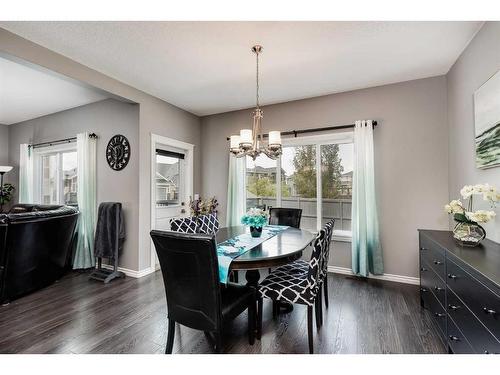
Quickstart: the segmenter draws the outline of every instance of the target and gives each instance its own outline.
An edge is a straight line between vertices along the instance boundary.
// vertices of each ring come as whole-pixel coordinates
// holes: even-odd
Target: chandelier
[[[281,137],[281,133],[278,131],[270,131],[268,137],[267,145],[264,141],[264,135],[262,131],[261,121],[263,117],[263,112],[260,107],[259,102],[259,55],[262,51],[262,46],[256,45],[252,47],[252,49],[256,56],[256,107],[252,114],[253,114],[253,125],[252,129],[241,129],[239,135],[232,135],[230,138],[230,152],[237,157],[249,156],[254,160],[262,153],[272,159],[277,159],[282,152]]]

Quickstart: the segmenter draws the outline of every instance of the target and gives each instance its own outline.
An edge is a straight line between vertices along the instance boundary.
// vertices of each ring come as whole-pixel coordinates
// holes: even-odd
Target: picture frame
[[[480,169],[495,167],[500,165],[500,69],[489,79],[474,92],[474,116],[475,138],[476,162],[476,167]]]

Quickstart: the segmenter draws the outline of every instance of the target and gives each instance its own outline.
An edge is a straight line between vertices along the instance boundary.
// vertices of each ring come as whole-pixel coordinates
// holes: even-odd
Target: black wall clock
[[[115,135],[109,140],[106,150],[106,158],[109,165],[113,170],[119,171],[125,168],[129,162],[130,156],[130,145],[128,140],[125,136],[121,135]]]

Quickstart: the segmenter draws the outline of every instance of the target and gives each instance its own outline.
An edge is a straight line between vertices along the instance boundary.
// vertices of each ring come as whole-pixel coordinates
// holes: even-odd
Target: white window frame
[[[33,176],[34,190],[33,188],[34,195],[34,199],[38,204],[42,204],[42,183],[43,169],[42,158],[49,155],[60,154],[68,152],[77,152],[77,146],[76,142],[62,144],[51,146],[36,148],[33,149]],[[64,183],[61,175],[62,169],[61,161],[60,159],[57,173],[57,177],[59,185],[58,190],[59,195],[58,198],[58,204],[64,204],[62,197],[60,195],[64,190]]]
[[[354,142],[354,134],[352,130],[347,132],[343,132],[320,135],[307,136],[303,136],[295,138],[284,138],[282,141],[282,146],[287,147],[313,145],[316,147],[316,170],[317,172],[321,170],[321,146],[331,144],[346,144]],[[317,208],[317,231],[321,230],[322,200],[321,195],[321,173],[316,173],[317,181]],[[279,208],[282,204],[281,175],[281,156],[277,159],[276,190],[276,203]],[[351,242],[352,238],[352,235],[350,231],[338,230],[334,230],[333,235],[333,241]],[[246,175],[246,166],[245,168],[245,177]]]

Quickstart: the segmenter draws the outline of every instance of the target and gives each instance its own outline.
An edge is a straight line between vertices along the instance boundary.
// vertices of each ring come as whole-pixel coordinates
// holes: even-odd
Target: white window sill
[[[332,236],[332,241],[341,242],[348,242],[348,243],[352,242],[352,233],[351,231],[339,230],[334,230]],[[316,236],[318,232],[311,232],[314,233]]]
[[[333,232],[332,239],[333,241],[342,242],[352,242],[352,233],[351,231],[339,230],[334,230]]]

